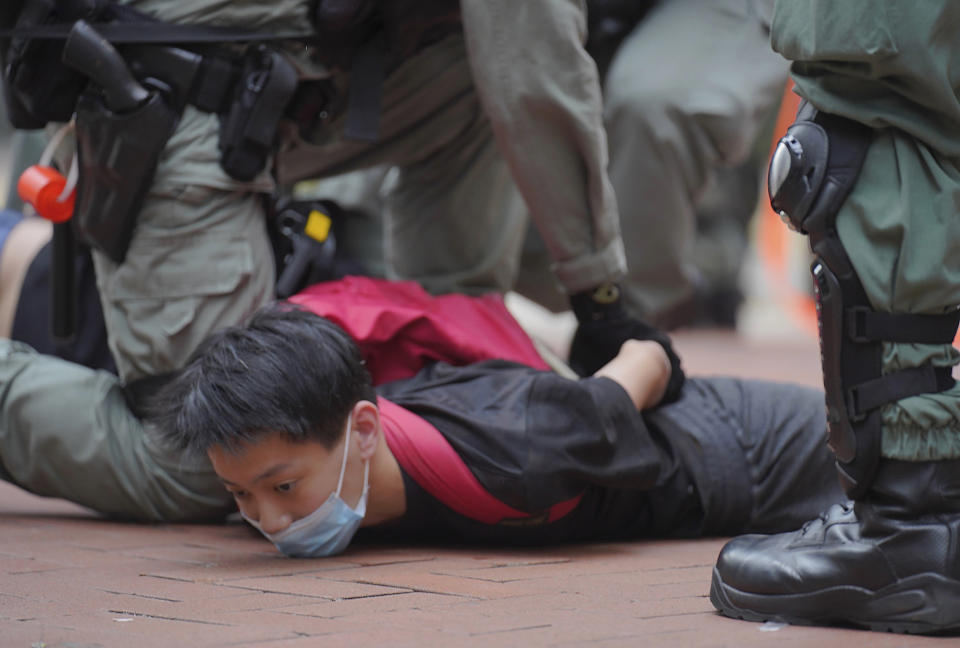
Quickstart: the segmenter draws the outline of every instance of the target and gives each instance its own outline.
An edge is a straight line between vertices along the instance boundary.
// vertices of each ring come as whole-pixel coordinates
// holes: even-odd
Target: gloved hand
[[[666,333],[628,315],[623,307],[619,287],[615,284],[604,284],[596,289],[575,294],[569,300],[579,323],[572,342],[569,360],[570,367],[580,376],[589,376],[616,356],[624,342],[629,339],[657,341],[664,349],[671,363],[671,374],[662,403],[668,403],[678,399],[685,378],[680,361]]]

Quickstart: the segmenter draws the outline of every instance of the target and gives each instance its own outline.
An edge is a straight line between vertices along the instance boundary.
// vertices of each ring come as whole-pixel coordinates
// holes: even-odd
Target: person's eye
[[[248,497],[249,493],[244,490],[231,490],[227,489],[232,495],[236,499],[244,499]]]
[[[291,492],[296,482],[287,482],[276,485],[275,488],[276,492],[285,493]]]

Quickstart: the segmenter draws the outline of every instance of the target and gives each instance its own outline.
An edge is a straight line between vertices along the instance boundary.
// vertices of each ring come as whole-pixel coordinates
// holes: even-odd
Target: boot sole
[[[929,634],[960,630],[960,582],[935,573],[923,573],[902,579],[889,586],[877,591],[853,587],[833,587],[802,594],[768,595],[744,592],[723,583],[718,571],[714,566],[710,595],[711,602],[724,616],[757,622],[773,621],[797,625],[851,625],[876,631],[915,634]]]

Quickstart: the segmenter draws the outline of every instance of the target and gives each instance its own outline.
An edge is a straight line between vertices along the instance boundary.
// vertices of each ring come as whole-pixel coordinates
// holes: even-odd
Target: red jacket
[[[505,307],[502,297],[495,294],[473,297],[457,294],[431,296],[413,281],[397,282],[352,275],[338,281],[315,284],[288,299],[344,327],[359,345],[375,385],[413,376],[429,361],[440,361],[459,366],[489,359],[505,359],[540,369],[549,369],[530,339]]]

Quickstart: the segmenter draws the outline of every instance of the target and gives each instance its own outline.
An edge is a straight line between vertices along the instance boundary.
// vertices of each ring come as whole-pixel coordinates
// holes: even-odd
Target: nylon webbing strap
[[[930,344],[948,344],[953,341],[960,323],[960,310],[941,315],[919,314],[899,314],[879,312],[863,306],[847,308],[849,338],[857,342],[879,341]]]
[[[88,22],[104,39],[116,44],[187,44],[243,42],[259,42],[289,40],[307,40],[317,37],[313,32],[299,32],[261,33],[248,30],[194,25],[173,24],[146,20],[141,22]],[[0,30],[0,39],[14,37],[27,39],[66,40],[74,23],[70,22]]]
[[[935,393],[947,390],[955,385],[950,367],[934,367],[928,364],[918,367],[905,369],[863,382],[850,388],[847,394],[847,399],[850,415],[854,418],[862,418],[870,411],[882,406],[908,397],[926,393]]]

